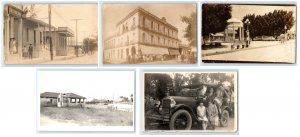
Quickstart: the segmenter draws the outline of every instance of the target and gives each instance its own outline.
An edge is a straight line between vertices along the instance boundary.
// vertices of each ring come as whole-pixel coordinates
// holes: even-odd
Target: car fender
[[[189,106],[182,104],[177,104],[179,105],[175,105],[172,109],[171,111],[171,115],[172,115],[177,111],[181,109],[187,110],[190,114],[191,115],[193,120],[198,118],[197,117],[195,110],[192,110],[194,109]]]

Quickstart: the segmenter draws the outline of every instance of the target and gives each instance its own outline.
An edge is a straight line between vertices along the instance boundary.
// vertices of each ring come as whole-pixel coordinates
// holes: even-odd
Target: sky
[[[196,12],[196,4],[103,4],[102,7],[102,22],[103,40],[105,40],[109,37],[114,35],[116,33],[117,29],[116,30],[116,25],[120,20],[124,18],[132,11],[138,7],[138,6],[159,17],[159,18],[164,17],[165,17],[167,22],[178,28],[179,34],[178,32],[178,37],[182,42],[184,44],[188,44],[188,41],[183,37],[184,33],[185,32],[183,32],[187,25],[186,23],[181,22],[181,16],[190,16],[191,12]]]
[[[95,4],[51,4],[51,9],[52,17],[51,24],[56,27],[62,27],[66,26],[71,28],[73,31],[75,36],[76,31],[75,33],[76,28],[75,21],[70,20],[76,18],[83,19],[79,21],[78,22],[78,42],[82,41],[84,37],[87,37],[94,34],[94,35],[98,33],[98,7],[97,3]],[[47,23],[49,22],[48,19],[48,4],[36,4],[35,6],[35,10],[37,15],[37,19],[41,20]]]
[[[256,15],[263,15],[267,13],[272,12],[275,10],[280,10],[293,11],[294,13],[293,15],[296,20],[296,6],[273,6],[267,5],[269,6],[263,5],[232,5],[232,18],[236,18],[240,20],[242,20],[244,16],[248,14],[252,14],[254,13]],[[292,30],[296,30],[295,24],[291,29]]]
[[[40,71],[38,76],[39,76],[38,82],[39,84],[39,93],[47,92],[70,93],[70,92],[86,97],[88,101],[92,100],[93,98],[100,99],[116,99],[120,97],[120,96],[124,96],[128,97],[132,94],[134,94],[135,84],[135,78],[134,71]]]

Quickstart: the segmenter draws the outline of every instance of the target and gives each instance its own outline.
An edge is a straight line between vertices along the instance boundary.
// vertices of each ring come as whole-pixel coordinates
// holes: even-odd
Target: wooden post
[[[9,44],[10,38],[9,34],[10,36],[9,30],[10,32],[10,17],[8,11],[9,7],[10,6],[6,5],[4,7],[4,18],[5,22],[4,25],[5,23],[4,30],[5,32],[4,37],[5,35],[4,42],[4,46],[5,44],[4,51],[5,49],[4,54],[4,58],[5,62],[8,61],[9,51]]]
[[[49,29],[50,43],[50,59],[53,60],[53,51],[52,38],[51,23],[51,4],[48,4],[48,8],[49,20]]]

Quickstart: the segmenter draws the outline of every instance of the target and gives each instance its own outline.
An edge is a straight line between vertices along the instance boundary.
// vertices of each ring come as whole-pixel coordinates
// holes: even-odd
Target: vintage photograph
[[[4,11],[4,63],[7,64],[98,64],[98,3],[93,4],[4,4]]]
[[[237,132],[237,116],[238,118],[237,109],[237,93],[238,95],[237,86],[237,71],[211,72],[204,71],[202,72],[173,72],[144,72],[144,97],[143,101],[144,105],[144,118],[143,125],[145,131],[172,131],[195,132]]]
[[[193,64],[197,63],[197,4],[192,3],[188,4],[180,3],[182,4],[102,4],[102,27],[103,63],[106,64]]]
[[[96,70],[86,71],[82,70],[62,71],[40,70],[38,73],[38,87],[39,97],[38,95],[39,105],[38,130],[41,131],[134,131],[134,101],[135,79],[135,71],[102,71]]]
[[[202,35],[201,39],[202,51],[202,62],[207,63],[265,63],[288,64],[294,64],[296,61],[296,5],[272,4],[274,5],[266,4],[250,4],[246,5],[242,4],[202,4]]]

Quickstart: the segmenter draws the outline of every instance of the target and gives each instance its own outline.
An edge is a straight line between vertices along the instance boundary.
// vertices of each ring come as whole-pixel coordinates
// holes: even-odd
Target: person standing
[[[203,130],[206,130],[208,121],[206,114],[206,109],[204,105],[203,106],[203,102],[200,102],[198,107],[197,108],[197,113],[198,121],[199,119],[202,123],[202,126]]]
[[[216,126],[218,126],[219,119],[218,114],[218,110],[216,106],[216,105],[211,102],[209,102],[208,105],[207,110],[207,114],[209,122],[210,127],[214,130]]]
[[[32,59],[33,52],[33,48],[31,43],[28,49],[29,55],[29,59]]]

